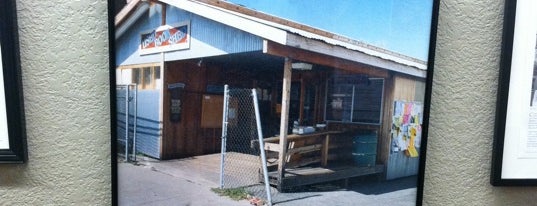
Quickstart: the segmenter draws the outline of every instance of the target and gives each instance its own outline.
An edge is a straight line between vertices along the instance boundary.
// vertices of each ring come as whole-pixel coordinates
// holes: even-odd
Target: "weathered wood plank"
[[[290,162],[286,163],[286,169],[295,168],[304,166],[316,163],[318,163],[322,160],[321,159],[320,157],[310,157],[308,158],[302,158],[298,161]]]
[[[338,180],[361,176],[369,175],[374,174],[379,174],[384,172],[384,165],[376,165],[372,167],[350,167],[352,166],[330,168],[330,167],[324,168],[326,167],[299,168],[286,170],[285,176],[281,185],[282,189],[297,186],[307,185]],[[269,172],[269,182],[274,185],[278,182],[274,181],[276,174],[277,173],[273,172]]]
[[[321,149],[323,145],[321,144],[316,144],[312,145],[300,147],[289,149],[287,153],[290,155],[302,153],[306,153],[320,150]]]
[[[302,139],[307,139],[312,137],[316,137],[329,134],[335,134],[342,133],[339,131],[324,131],[322,132],[316,132],[308,134],[293,134],[287,135],[287,141],[291,142],[292,141],[296,141]],[[270,142],[278,142],[280,138],[277,136],[275,137],[265,138],[264,141],[265,143]]]
[[[167,85],[175,83],[183,83],[187,86],[182,95],[182,108],[181,113],[182,117],[182,121],[178,122],[174,122],[170,121],[170,113],[164,112],[163,119],[162,155],[161,159],[168,159],[192,156],[203,154],[204,148],[203,139],[198,136],[200,125],[201,109],[200,105],[202,96],[207,80],[207,70],[205,66],[200,67],[193,61],[185,60],[187,61],[167,62],[165,68],[166,76],[163,83],[164,87],[163,107],[165,111],[169,110],[170,106],[170,94],[167,90]],[[175,72],[168,72],[173,69]],[[194,71],[192,68],[196,68]]]
[[[321,166],[327,166],[328,155],[329,147],[330,136],[331,135],[327,134],[324,139],[322,147],[323,147],[321,157]]]
[[[264,142],[265,150],[269,151],[278,152],[280,151],[280,145],[275,143],[265,143]]]
[[[387,70],[373,67],[356,62],[322,54],[309,51],[292,47],[286,46],[269,41],[267,41],[266,52],[268,54],[285,57],[290,57],[297,60],[328,66],[337,68],[343,70],[359,73],[366,74],[372,77],[380,77],[385,78],[389,76],[389,72]]]
[[[284,71],[282,90],[282,103],[280,125],[280,136],[279,140],[280,148],[279,156],[278,173],[278,189],[280,189],[283,177],[285,170],[285,163],[284,158],[288,157],[286,156],[287,145],[287,136],[289,112],[290,94],[292,74],[292,60],[286,57],[285,59],[283,71]]]

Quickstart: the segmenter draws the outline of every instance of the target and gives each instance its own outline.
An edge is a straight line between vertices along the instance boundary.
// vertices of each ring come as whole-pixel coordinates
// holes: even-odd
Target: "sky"
[[[338,0],[334,1],[320,0],[229,0],[229,2],[242,5],[255,10],[318,28],[369,44],[422,60],[427,61],[433,0]]]

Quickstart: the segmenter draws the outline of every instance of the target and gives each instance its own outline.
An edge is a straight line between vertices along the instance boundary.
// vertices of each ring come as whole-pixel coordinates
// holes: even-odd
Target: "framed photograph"
[[[497,104],[495,136],[494,141],[492,163],[491,184],[498,186],[537,186],[537,80],[537,61],[536,57],[537,21],[537,2],[526,0],[506,1],[505,8],[501,63]]]
[[[111,62],[113,115],[114,119],[112,144],[114,191],[114,201],[120,205],[303,205],[421,205],[437,17],[439,0],[336,1],[329,4],[325,1],[193,0],[111,0]]]
[[[3,85],[0,88],[0,163],[22,163],[27,160],[26,149],[26,141],[24,115],[22,90],[18,43],[18,34],[16,17],[15,0],[0,1],[0,44],[1,50],[0,55],[2,62],[0,66],[0,85]]]

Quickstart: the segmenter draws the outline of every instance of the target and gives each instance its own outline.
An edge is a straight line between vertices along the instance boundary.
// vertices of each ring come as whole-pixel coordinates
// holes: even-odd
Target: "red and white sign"
[[[139,53],[141,55],[172,51],[186,49],[190,48],[190,26],[189,21],[185,23],[176,24],[170,25],[164,25],[157,28],[149,32],[141,33],[141,37]]]

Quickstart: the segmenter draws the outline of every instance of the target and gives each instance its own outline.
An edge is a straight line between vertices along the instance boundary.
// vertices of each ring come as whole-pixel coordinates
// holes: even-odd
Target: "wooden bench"
[[[347,162],[342,164],[338,160],[339,145],[331,145],[330,141],[339,137],[340,131],[322,131],[308,134],[291,134],[287,136],[287,148],[281,185],[278,188],[288,188],[292,187],[345,179],[352,177],[374,174],[379,174],[384,172],[384,165],[356,166]],[[280,151],[279,136],[264,139],[264,146],[267,158],[267,165],[269,172],[269,180],[270,184],[278,186],[278,175],[277,166],[282,163],[277,159]],[[331,159],[335,160],[328,163]],[[333,154],[328,154],[332,151]]]
[[[319,163],[320,161],[321,166],[326,166],[328,162],[330,138],[332,134],[339,134],[339,131],[324,131],[320,132],[316,132],[308,134],[291,134],[287,136],[287,142],[286,163],[286,168],[293,168],[303,166],[314,163]],[[272,160],[277,159],[280,148],[279,143],[279,136],[264,139],[265,150],[267,151],[267,158]],[[316,152],[320,152],[320,156],[315,154],[307,156],[303,154],[309,153],[313,153]],[[279,164],[277,161],[267,165],[271,166]]]

